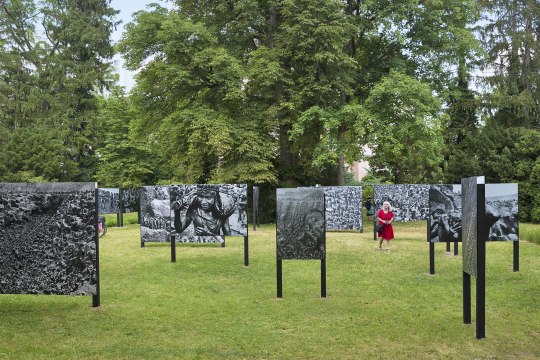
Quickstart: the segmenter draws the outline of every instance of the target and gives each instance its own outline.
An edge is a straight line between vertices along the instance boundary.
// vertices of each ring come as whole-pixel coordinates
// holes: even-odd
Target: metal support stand
[[[100,279],[99,256],[99,244],[98,223],[98,207],[99,209],[98,201],[99,191],[97,188],[95,191],[95,230],[96,228],[95,234],[96,256],[95,264],[96,270],[96,294],[92,296],[92,307],[100,307]]]
[[[282,280],[282,259],[277,259],[276,267],[277,271],[277,298],[281,298],[283,297]]]
[[[465,324],[471,324],[471,277],[468,273],[464,272],[463,273],[463,320]]]
[[[170,244],[171,242],[171,262],[174,263],[176,262],[176,243],[175,236],[171,235]]]
[[[429,249],[430,255],[429,253],[430,261],[430,273],[431,275],[435,274],[435,244],[432,242],[430,242],[429,245]]]
[[[244,266],[249,266],[249,249],[248,236],[244,236]]]
[[[515,272],[519,272],[519,241],[514,241],[513,244],[513,271]]]
[[[322,298],[326,298],[326,260],[327,259],[323,258],[321,260],[321,296]]]
[[[458,241],[454,241],[454,254],[456,257],[459,253],[458,248]]]

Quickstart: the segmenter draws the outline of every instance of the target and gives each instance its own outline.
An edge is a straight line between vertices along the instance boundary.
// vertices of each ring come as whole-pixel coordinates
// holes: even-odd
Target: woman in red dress
[[[393,229],[392,225],[393,215],[392,209],[389,202],[385,201],[383,204],[383,208],[377,213],[378,224],[383,227],[382,233],[377,234],[380,238],[379,245],[379,250],[382,250],[382,246],[383,240],[386,240],[387,248],[386,246],[386,251],[390,252],[390,242],[394,237]]]

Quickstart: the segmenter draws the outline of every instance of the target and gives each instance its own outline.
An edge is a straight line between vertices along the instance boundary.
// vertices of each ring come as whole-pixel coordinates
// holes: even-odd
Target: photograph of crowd
[[[98,212],[101,216],[101,214],[114,214],[119,212],[119,188],[99,188],[98,193]]]
[[[428,201],[430,185],[418,184],[399,184],[395,185],[374,185],[374,210],[375,214],[381,209],[384,201],[388,201],[391,205],[394,216],[394,221],[400,221],[404,222],[422,220],[427,220],[429,212],[429,206]]]
[[[141,188],[140,194],[141,216],[141,242],[166,242],[170,240],[169,238],[171,230],[170,213],[170,209],[169,186],[146,186]]]
[[[329,187],[324,187],[326,215],[326,230],[362,230],[362,187],[358,186],[333,186]]]
[[[96,295],[97,281],[97,231],[96,184],[92,183],[8,184],[0,184],[0,294],[47,294],[70,295]]]
[[[224,236],[247,236],[247,185],[243,184],[201,185],[172,185],[170,189],[171,215],[170,221],[173,226],[172,234],[177,242],[224,242]]]
[[[277,189],[277,245],[277,259],[323,259],[325,256],[325,224],[324,191],[322,188],[304,188],[300,189]]]

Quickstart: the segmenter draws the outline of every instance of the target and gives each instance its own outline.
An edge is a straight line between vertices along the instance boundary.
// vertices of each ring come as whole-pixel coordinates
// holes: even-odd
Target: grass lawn
[[[426,241],[425,223],[398,224],[391,254],[377,251],[370,230],[364,233],[332,232],[327,234],[327,299],[320,299],[320,261],[283,261],[283,300],[276,299],[275,230],[274,225],[265,225],[250,234],[250,267],[243,267],[243,238],[227,238],[227,246],[177,245],[177,263],[171,264],[169,244],[150,244],[140,249],[139,225],[128,225],[123,228],[110,227],[100,246],[102,307],[91,309],[91,297],[0,295],[0,359],[60,359],[90,358],[133,359],[205,359],[209,358],[282,359],[536,359],[540,358],[540,246],[526,241],[520,243],[520,272],[512,273],[512,243],[487,243],[486,339],[475,340],[474,309],[472,326],[462,324],[462,281],[461,256],[446,255],[444,244],[436,245],[436,275],[429,275],[429,247]]]

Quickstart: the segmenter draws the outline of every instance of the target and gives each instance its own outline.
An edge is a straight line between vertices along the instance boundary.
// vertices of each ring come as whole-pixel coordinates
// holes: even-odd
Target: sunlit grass
[[[227,238],[227,247],[180,246],[177,250],[177,263],[170,263],[169,244],[148,244],[141,249],[138,224],[122,228],[110,227],[108,233],[100,239],[102,308],[92,309],[90,297],[0,295],[0,358],[13,359],[19,358],[70,359],[76,358],[205,359],[210,358],[279,359],[536,359],[540,357],[540,246],[524,241],[520,244],[521,272],[512,273],[512,246],[508,243],[490,243],[487,248],[487,339],[475,340],[474,325],[462,324],[462,281],[461,258],[447,255],[443,244],[436,246],[437,274],[429,275],[429,256],[425,222],[395,225],[396,238],[391,253],[378,251],[371,231],[366,226],[364,233],[327,233],[327,299],[320,299],[320,261],[283,261],[283,300],[276,299],[275,230],[274,225],[263,225],[256,231],[250,231],[250,267],[243,267],[243,238]]]

